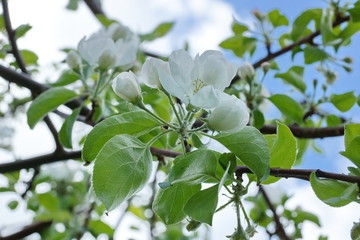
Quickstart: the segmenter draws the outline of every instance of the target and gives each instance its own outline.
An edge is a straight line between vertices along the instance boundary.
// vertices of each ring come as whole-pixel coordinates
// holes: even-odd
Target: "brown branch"
[[[11,51],[14,56],[17,63],[22,72],[28,74],[28,72],[26,68],[25,63],[21,54],[18,48],[16,40],[16,31],[13,30],[11,22],[10,17],[7,0],[0,0],[2,1],[3,13],[5,26],[8,36],[11,47],[12,48]]]
[[[38,233],[44,230],[49,227],[52,223],[52,221],[43,221],[39,222],[36,222],[29,225],[25,227],[21,230],[17,232],[7,236],[1,237],[0,235],[0,240],[13,240],[22,239],[34,233]]]
[[[29,89],[33,94],[37,95],[49,89],[50,87],[44,84],[39,83],[35,81],[29,76],[25,74],[21,73],[18,72],[4,66],[0,65],[0,77],[7,81]],[[82,103],[81,102],[81,101],[77,99],[78,100],[73,100],[66,103],[65,106],[69,107],[70,109],[74,109],[80,107]],[[90,112],[89,108],[84,107],[83,106],[80,114],[83,116],[87,116]]]
[[[339,180],[347,182],[360,184],[360,177],[358,176],[353,176],[328,172],[317,169],[286,169],[274,168],[270,168],[270,175],[275,177],[288,178],[295,178],[309,181],[310,174],[314,172],[315,173],[317,177],[336,180]],[[236,170],[236,174],[239,179],[241,179],[242,175],[243,174],[248,173],[252,173],[252,172],[248,167],[242,166],[237,166]]]
[[[59,152],[61,153],[55,152],[53,153],[35,157],[23,160],[20,160],[7,163],[0,164],[0,173],[3,173],[17,171],[23,169],[33,168],[47,163],[51,163],[65,160],[81,158],[81,151],[75,151],[71,152]]]
[[[288,125],[289,128],[295,137],[302,138],[320,138],[331,137],[340,136],[344,135],[344,126],[332,127],[315,128],[311,128],[301,127],[293,125]],[[265,125],[260,129],[259,129],[261,133],[266,134],[275,134],[277,126],[273,125]]]
[[[58,132],[57,131],[55,127],[50,119],[50,118],[47,114],[44,118],[44,121],[48,127],[48,128],[52,135],[54,140],[55,144],[56,147],[55,152],[63,152],[64,150],[59,140]]]
[[[17,171],[23,169],[33,168],[44,164],[73,159],[81,158],[81,151],[65,152],[56,152],[23,160],[21,160],[0,164],[0,174],[10,172]],[[177,156],[181,155],[181,153],[168,150],[151,147],[150,149],[153,155],[158,156],[162,156],[174,158]]]
[[[293,49],[296,47],[306,43],[310,43],[313,42],[314,38],[320,35],[320,30],[318,30],[314,32],[289,45],[277,51],[267,55],[267,56],[259,60],[253,64],[254,68],[256,68],[260,67],[262,63],[269,61]],[[350,20],[350,16],[344,16],[346,17],[341,17],[336,20],[333,24],[333,28],[345,22]]]
[[[105,14],[101,7],[98,3],[93,0],[84,0],[84,1],[89,8],[92,12],[94,15],[98,15],[100,14],[105,16]]]
[[[265,190],[262,185],[259,185],[259,192],[261,192],[264,198],[266,203],[273,214],[273,218],[276,225],[276,229],[275,234],[279,236],[281,240],[290,240],[289,235],[288,237],[283,226],[280,221],[280,219],[276,212],[276,210],[274,206],[270,200]]]

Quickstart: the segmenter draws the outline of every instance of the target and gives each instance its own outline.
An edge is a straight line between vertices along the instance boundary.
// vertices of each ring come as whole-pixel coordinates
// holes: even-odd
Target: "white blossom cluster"
[[[140,42],[140,38],[127,27],[119,23],[113,23],[107,28],[102,28],[97,32],[88,37],[84,37],[79,43],[77,47],[77,52],[73,51],[69,52],[66,61],[72,69],[77,69],[80,65],[83,58],[90,66],[95,68],[98,67],[101,69],[107,69],[115,67],[122,67],[123,69],[127,69],[135,63],[136,57]]]
[[[166,93],[179,98],[189,111],[196,111],[200,109],[204,109],[209,111],[210,115],[207,121],[207,126],[212,130],[230,132],[238,130],[246,126],[249,120],[249,110],[244,102],[236,97],[223,93],[224,89],[230,85],[232,80],[238,71],[237,65],[226,60],[221,52],[213,50],[209,50],[200,55],[199,54],[193,59],[185,50],[176,50],[170,56],[168,62],[155,58],[148,58],[143,65],[141,72],[140,80],[149,87],[158,88]],[[141,95],[140,87],[136,76],[131,72],[123,72],[116,77],[113,81],[113,88],[117,95],[130,102],[136,102]]]

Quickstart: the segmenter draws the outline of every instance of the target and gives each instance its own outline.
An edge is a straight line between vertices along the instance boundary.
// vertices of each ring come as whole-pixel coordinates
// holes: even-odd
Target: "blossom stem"
[[[94,100],[96,98],[99,91],[100,87],[105,80],[106,76],[106,72],[101,70],[99,72],[99,78],[97,82],[93,96]]]
[[[170,127],[174,129],[178,129],[178,127],[170,123],[169,123],[158,116],[157,115],[153,113],[148,109],[146,107],[144,104],[138,104],[137,106],[139,107],[151,115],[165,125]]]
[[[194,132],[198,132],[199,131],[207,128],[206,124],[202,125],[201,127],[189,130],[188,132],[193,133]]]
[[[146,147],[151,147],[152,144],[156,141],[162,136],[170,132],[172,132],[172,130],[167,130],[165,131],[164,131],[160,133],[150,140],[146,145]]]
[[[179,123],[179,125],[181,125],[181,121],[182,122],[178,112],[176,109],[172,99],[170,95],[170,94],[165,91],[165,93],[169,100],[171,107],[172,108],[177,119]]]

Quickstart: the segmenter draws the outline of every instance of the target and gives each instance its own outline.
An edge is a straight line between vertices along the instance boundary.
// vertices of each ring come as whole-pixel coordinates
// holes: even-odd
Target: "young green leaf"
[[[307,46],[304,50],[303,49],[304,53],[305,64],[311,64],[315,62],[322,61],[328,58],[329,56],[325,51],[316,47],[312,46]]]
[[[27,50],[23,50],[19,51],[21,52],[23,59],[26,65],[37,65],[38,57],[34,52]]]
[[[272,96],[268,99],[281,111],[281,113],[291,120],[300,123],[302,122],[303,114],[303,110],[299,103],[290,97],[286,95],[280,94],[276,94]]]
[[[265,135],[265,138],[268,142],[270,150],[270,167],[288,169],[292,167],[296,159],[297,142],[289,128],[284,124],[278,122],[277,129],[277,135]],[[275,182],[281,178],[270,177],[262,184],[267,184]]]
[[[344,135],[345,145],[346,149],[350,144],[351,142],[355,137],[360,136],[360,124],[356,123],[355,124],[351,124],[345,125],[345,131]]]
[[[356,98],[353,91],[352,92],[348,92],[343,94],[332,94],[330,97],[330,101],[336,108],[342,112],[345,112],[349,110],[353,107],[356,102]]]
[[[353,138],[350,143],[346,147],[346,151],[339,153],[346,157],[353,162],[356,166],[360,168],[360,136],[356,136],[358,137]]]
[[[338,117],[335,115],[331,115],[333,114],[329,115],[326,118],[326,122],[328,127],[331,127],[338,126],[342,125],[342,120]]]
[[[59,132],[59,138],[60,142],[64,147],[68,148],[72,148],[72,132],[73,126],[80,112],[81,108],[80,106],[79,108],[75,109],[71,115],[66,118]]]
[[[96,237],[101,234],[105,234],[110,237],[112,237],[114,234],[115,230],[113,229],[107,224],[100,220],[90,220],[88,224],[89,231]]]
[[[303,82],[304,69],[303,67],[297,66],[292,66],[287,72],[283,73],[279,73],[275,75],[276,78],[280,78],[284,80],[284,82],[285,82],[293,86],[301,92],[303,92],[303,94],[306,90],[306,85],[304,81]]]
[[[62,86],[64,86],[72,83],[79,79],[79,76],[71,71],[64,71],[61,75],[56,82],[52,83],[51,85],[55,87]]]
[[[280,12],[280,10],[276,9],[268,13],[268,17],[270,21],[275,28],[281,26],[287,26],[289,23],[288,19],[283,15]]]
[[[267,142],[263,136],[256,128],[247,126],[237,132],[233,133],[226,134],[222,134],[212,137],[219,142],[227,148],[232,152],[248,167],[249,167],[256,176],[259,182],[264,181],[268,178],[269,174],[269,166],[270,154]]]
[[[44,92],[34,99],[27,112],[27,117],[28,125],[32,128],[48,113],[55,109],[59,106],[77,97],[76,93],[72,91],[62,87],[56,87],[48,90]]]
[[[231,26],[233,32],[236,36],[236,34],[240,34],[244,33],[244,32],[249,30],[249,28],[245,25],[238,22],[234,19]]]
[[[127,134],[131,135],[138,136],[142,135],[148,132],[157,126],[162,125],[156,119],[149,114],[143,111],[135,111],[113,116],[106,119],[101,122],[95,126],[86,138],[83,149],[82,154],[82,159],[87,162],[91,162],[96,156],[100,150],[108,140],[117,135],[122,134]]]
[[[148,147],[134,136],[121,134],[112,138],[104,145],[95,159],[92,180],[95,193],[97,197],[109,211],[112,210],[124,201],[130,198],[134,194],[143,188],[147,182],[150,176],[152,168],[152,156]]]
[[[196,193],[200,191],[202,185],[192,185],[174,184],[174,185],[165,189],[160,189],[156,194],[153,204],[153,209],[156,214],[163,220],[165,224],[174,224],[179,222],[183,220],[186,216],[184,212],[184,207],[188,200]]]
[[[212,187],[202,190],[191,197],[186,204],[184,208],[184,211],[188,216],[197,221],[206,223],[212,226],[212,220],[215,213],[218,202],[218,196],[221,189],[225,181],[228,177],[228,172],[231,164],[229,163],[220,182]]]
[[[320,31],[324,45],[329,44],[333,44],[335,39],[337,38],[337,37],[333,30],[334,12],[334,10],[330,8],[328,8],[322,10],[322,15],[320,25]]]
[[[207,180],[212,178],[216,179],[217,157],[216,152],[206,149],[200,149],[177,157],[174,162],[174,165],[171,170],[168,177],[168,181],[172,184],[179,183],[184,183],[194,185],[205,182]]]
[[[17,39],[20,38],[26,34],[32,27],[32,26],[28,24],[25,24],[18,26],[15,30],[16,37]]]
[[[339,207],[344,206],[357,199],[357,195],[359,194],[359,188],[357,184],[340,181],[327,179],[318,179],[313,171],[310,176],[310,182],[313,189],[316,195],[320,200],[329,205],[333,207]]]
[[[293,24],[293,27],[291,33],[291,37],[293,41],[296,41],[303,36],[304,32],[305,32],[310,21],[314,20],[315,22],[319,22],[321,15],[321,9],[309,9],[305,11],[298,17],[297,17]]]
[[[164,36],[165,35],[171,30],[174,24],[174,22],[164,22],[157,26],[152,32],[141,36],[142,41],[151,41]]]

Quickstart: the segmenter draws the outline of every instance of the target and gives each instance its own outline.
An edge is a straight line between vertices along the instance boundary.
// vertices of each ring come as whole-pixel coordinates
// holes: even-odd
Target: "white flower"
[[[79,67],[81,64],[81,59],[77,52],[76,52],[72,50],[68,53],[68,54],[66,58],[66,62],[71,69],[75,69],[79,68]]]
[[[106,29],[104,28],[95,33],[88,38],[83,38],[79,43],[77,48],[80,54],[89,64],[93,66],[108,67],[128,67],[132,65],[136,59],[136,55],[140,42],[139,37],[135,34],[129,29],[119,23],[114,23]]]
[[[141,90],[135,74],[130,71],[128,72],[123,72],[113,79],[112,86],[113,89],[116,94],[123,99],[128,101],[131,102],[135,102],[140,96],[141,98]]]
[[[244,102],[234,96],[227,95],[223,94],[223,99],[215,108],[208,119],[207,126],[212,130],[220,131],[231,132],[238,130],[246,126],[249,121],[249,110]]]
[[[243,79],[247,81],[252,81],[254,78],[256,74],[255,70],[250,62],[246,62],[241,66],[240,67],[238,73],[241,79]]]
[[[165,76],[170,76],[170,71],[169,64],[159,59],[150,57],[149,59],[148,57],[142,67],[140,80],[145,84],[150,87],[155,88],[159,88],[161,87],[160,76],[167,77]]]
[[[178,98],[187,105],[191,104],[192,105],[198,107],[209,109],[214,107],[218,104],[221,94],[226,87],[230,85],[231,81],[235,75],[237,70],[236,64],[230,63],[226,60],[221,52],[212,50],[205,51],[202,55],[197,55],[194,60],[191,57],[185,50],[179,50],[172,53],[169,58],[169,67],[159,63],[152,63],[157,66],[152,67],[156,69],[162,86],[168,93]]]

